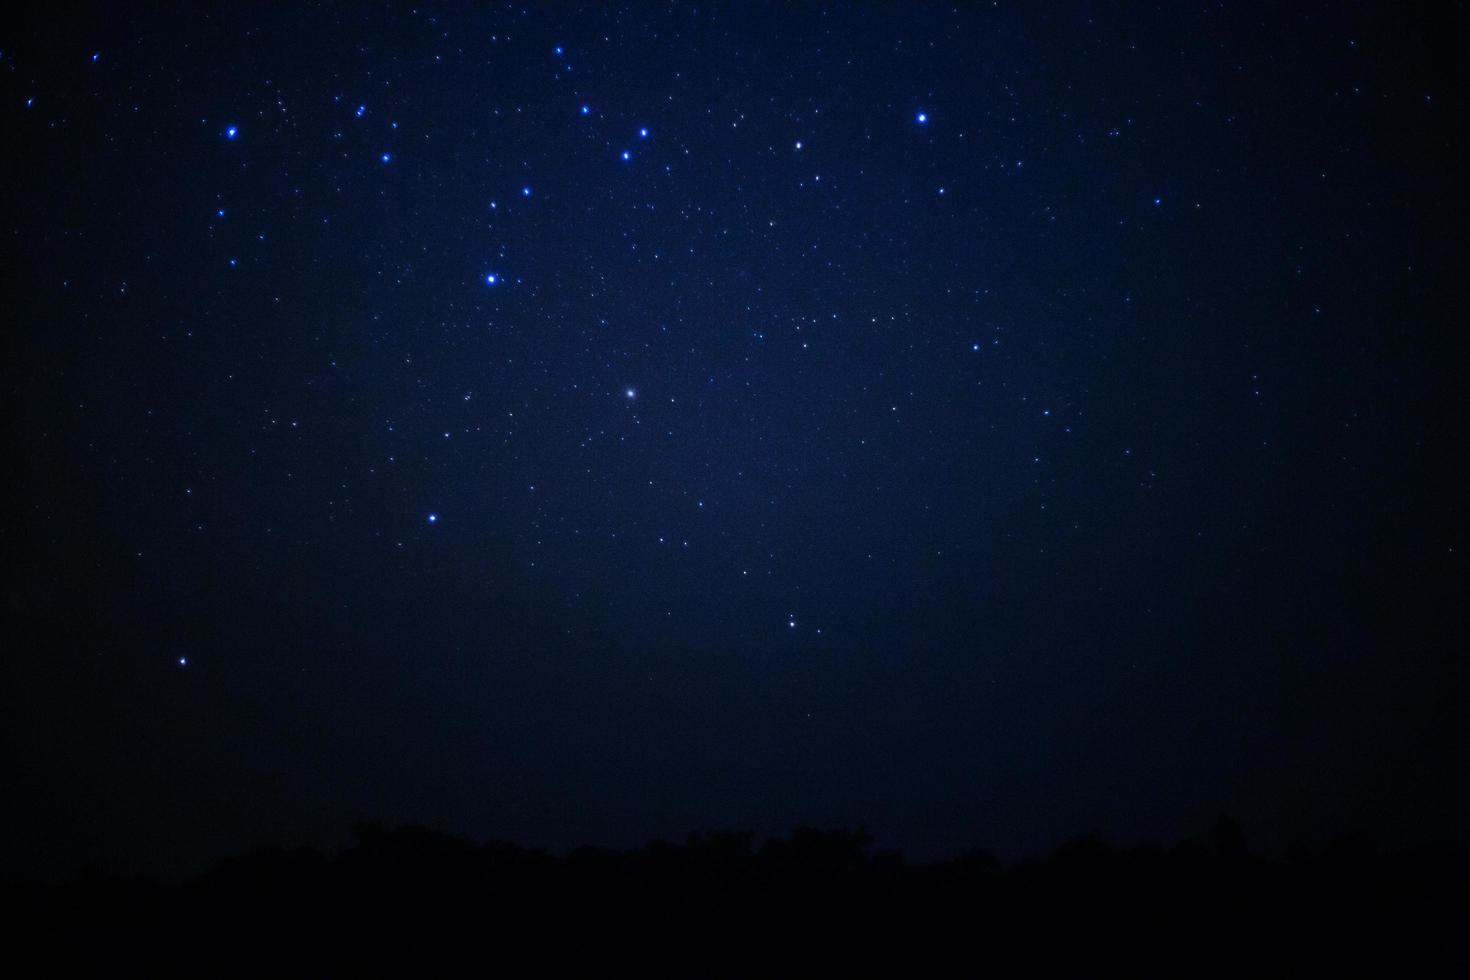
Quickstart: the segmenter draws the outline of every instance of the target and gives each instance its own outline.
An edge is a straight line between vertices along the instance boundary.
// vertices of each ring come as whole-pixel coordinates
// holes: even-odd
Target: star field
[[[1445,675],[1446,603],[1461,560],[1460,505],[1438,479],[1461,428],[1442,416],[1450,362],[1439,329],[1453,230],[1433,209],[1450,194],[1447,172],[1420,165],[1462,129],[1463,108],[1435,67],[1403,56],[1432,31],[1367,10],[992,5],[450,7],[320,4],[277,10],[95,10],[56,23],[20,25],[0,46],[9,197],[6,352],[15,497],[5,536],[17,680],[76,720],[17,705],[14,724],[37,746],[15,779],[39,793],[48,835],[146,862],[164,847],[130,822],[179,830],[181,854],[214,855],[231,842],[328,836],[366,815],[542,843],[631,842],[699,827],[861,823],[918,855],[983,843],[1018,852],[1093,827],[1129,840],[1168,834],[1220,804],[1282,839],[1339,818],[1396,832],[1439,816],[1425,773],[1398,761],[1452,756],[1441,722],[1465,671]]]

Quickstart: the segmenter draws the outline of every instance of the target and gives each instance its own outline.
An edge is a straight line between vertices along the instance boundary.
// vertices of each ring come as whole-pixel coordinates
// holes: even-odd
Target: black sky
[[[356,819],[414,822],[539,845],[632,844],[704,827],[868,826],[882,843],[925,857],[979,844],[1018,854],[1091,829],[1123,841],[1174,839],[1226,808],[1265,846],[1357,828],[1398,843],[1444,838],[1466,815],[1463,410],[1455,323],[1464,319],[1464,5],[1007,3],[692,5],[45,5],[0,26],[5,238],[0,281],[7,500],[2,524],[4,788],[13,866],[51,874],[91,861],[174,872],[258,842],[338,841]]]

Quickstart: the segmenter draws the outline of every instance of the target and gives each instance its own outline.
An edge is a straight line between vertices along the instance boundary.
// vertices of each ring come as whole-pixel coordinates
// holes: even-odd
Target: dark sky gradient
[[[1464,5],[1138,4],[978,5],[233,5],[45,5],[0,27],[4,202],[0,356],[5,412],[3,782],[13,866],[50,874],[92,860],[172,872],[260,842],[336,842],[357,819],[402,820],[544,846],[634,844],[703,827],[867,824],[881,843],[927,857],[981,844],[1013,856],[1091,829],[1123,842],[1172,839],[1228,808],[1263,846],[1363,827],[1391,842],[1442,839],[1465,818],[1466,699],[1462,359],[1452,354],[1464,312]]]

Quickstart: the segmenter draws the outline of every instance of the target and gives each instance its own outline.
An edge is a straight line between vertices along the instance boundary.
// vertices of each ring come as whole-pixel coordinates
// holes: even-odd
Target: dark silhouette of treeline
[[[258,850],[226,860],[181,885],[91,871],[62,886],[7,885],[9,954],[49,975],[110,974],[295,976],[492,974],[579,975],[912,975],[1045,974],[1061,969],[1178,976],[1247,971],[1252,975],[1390,975],[1463,965],[1470,923],[1464,848],[1384,852],[1365,837],[1345,837],[1320,850],[1267,860],[1250,852],[1237,825],[1222,817],[1212,835],[1174,845],[1119,848],[1090,835],[1071,840],[1047,856],[1003,864],[986,851],[970,851],[946,860],[910,864],[896,851],[874,850],[866,832],[803,828],[760,844],[746,832],[695,833],[681,844],[658,841],[630,852],[583,846],[562,857],[496,840],[483,844],[417,827],[360,826],[355,844],[334,855],[312,848]]]

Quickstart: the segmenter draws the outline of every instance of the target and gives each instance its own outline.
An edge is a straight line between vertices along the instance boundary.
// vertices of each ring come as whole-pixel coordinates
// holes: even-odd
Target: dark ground
[[[982,850],[940,861],[908,864],[899,852],[875,851],[865,831],[805,829],[758,844],[748,832],[693,833],[683,845],[658,841],[631,852],[585,847],[560,857],[495,840],[484,844],[419,828],[358,827],[356,844],[343,851],[265,849],[231,859],[180,885],[93,871],[62,887],[8,889],[20,899],[16,950],[36,949],[55,973],[113,972],[118,963],[187,975],[337,975],[588,970],[615,975],[1039,974],[1061,969],[1121,969],[1125,975],[1405,975],[1462,962],[1467,861],[1463,848],[1385,853],[1364,837],[1342,837],[1321,852],[1295,848],[1280,861],[1254,856],[1235,822],[1221,817],[1212,834],[1167,847],[1115,848],[1095,837],[1077,837],[1047,856],[1004,865]]]

